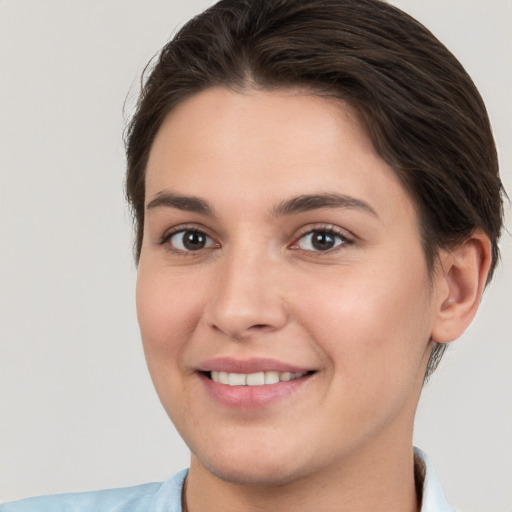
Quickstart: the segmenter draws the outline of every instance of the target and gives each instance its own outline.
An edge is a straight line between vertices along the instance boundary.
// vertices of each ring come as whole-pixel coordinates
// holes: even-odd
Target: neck
[[[197,459],[193,457],[184,495],[184,512],[196,512],[204,510],[211,512],[254,512],[259,511],[306,512],[321,510],[325,512],[361,512],[371,510],[399,510],[405,512],[416,512],[420,511],[421,497],[416,491],[414,458],[411,444],[399,451],[367,448],[366,453],[348,457],[340,466],[312,475],[308,475],[278,484],[252,485],[224,480],[216,476],[206,469]]]

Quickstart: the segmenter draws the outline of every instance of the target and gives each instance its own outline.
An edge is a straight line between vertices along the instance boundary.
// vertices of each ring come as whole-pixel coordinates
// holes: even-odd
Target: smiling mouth
[[[252,373],[235,373],[218,371],[203,372],[211,380],[216,383],[224,384],[230,386],[260,386],[276,384],[282,382],[286,382],[298,379],[314,373],[314,371],[296,372],[265,371]]]

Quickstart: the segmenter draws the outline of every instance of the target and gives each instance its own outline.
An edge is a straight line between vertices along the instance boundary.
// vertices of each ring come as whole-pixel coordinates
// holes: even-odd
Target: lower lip
[[[204,373],[199,373],[200,379],[211,397],[221,404],[229,408],[238,409],[254,409],[269,405],[282,399],[292,394],[297,391],[310,380],[313,374],[307,374],[302,377],[288,381],[265,385],[255,386],[232,386],[215,382],[208,377]]]

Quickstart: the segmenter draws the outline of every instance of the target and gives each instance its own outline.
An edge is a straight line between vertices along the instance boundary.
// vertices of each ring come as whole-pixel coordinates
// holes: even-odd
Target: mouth
[[[288,371],[282,372],[272,370],[250,373],[235,373],[223,371],[212,371],[200,372],[215,383],[224,384],[230,386],[260,386],[271,385],[296,380],[315,373],[315,371],[291,372]]]
[[[209,397],[214,399],[212,403],[216,403],[233,410],[259,410],[274,403],[280,403],[287,397],[293,396],[301,390],[311,389],[313,378],[320,370],[297,365],[277,359],[261,358],[240,359],[229,357],[218,357],[201,363],[196,368],[196,373],[199,377]]]

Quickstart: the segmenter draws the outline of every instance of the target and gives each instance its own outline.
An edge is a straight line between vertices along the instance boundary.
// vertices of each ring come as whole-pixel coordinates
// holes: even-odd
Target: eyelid
[[[193,223],[185,223],[181,224],[175,225],[165,230],[163,235],[161,236],[161,240],[168,238],[174,234],[183,231],[192,231],[203,232],[208,235],[207,228],[197,224]]]

